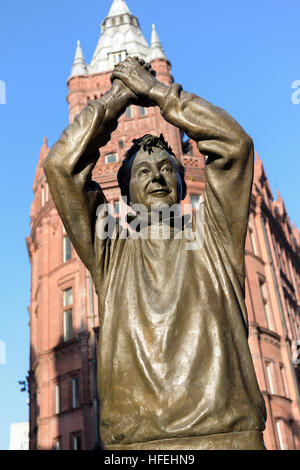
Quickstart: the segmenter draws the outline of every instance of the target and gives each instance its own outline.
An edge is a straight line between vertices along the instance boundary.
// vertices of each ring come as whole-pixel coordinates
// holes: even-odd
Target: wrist
[[[165,97],[166,97],[168,93],[169,87],[161,82],[157,81],[156,82],[149,92],[149,100],[161,108],[164,106]]]
[[[114,84],[109,91],[106,92],[101,99],[101,100],[104,105],[106,109],[110,109],[112,110],[117,114],[122,111],[128,106],[129,102],[129,94],[127,90],[123,87],[119,87]]]

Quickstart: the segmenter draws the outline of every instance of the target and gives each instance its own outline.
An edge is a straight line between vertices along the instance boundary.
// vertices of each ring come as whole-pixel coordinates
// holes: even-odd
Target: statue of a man
[[[253,144],[251,139],[227,113],[195,95],[187,93],[177,84],[167,86],[157,80],[150,66],[137,58],[129,57],[116,67],[112,75],[112,87],[101,99],[91,102],[67,128],[52,149],[45,164],[45,170],[54,201],[66,229],[79,256],[92,275],[98,296],[100,329],[98,365],[98,389],[101,402],[101,437],[107,449],[264,449],[262,433],[266,417],[265,404],[258,386],[247,340],[248,326],[244,295],[244,250],[253,172]],[[103,222],[96,209],[107,201],[99,185],[91,180],[92,171],[99,157],[99,149],[108,142],[120,116],[130,104],[159,107],[164,118],[196,141],[200,152],[206,156],[206,183],[204,209],[204,238],[200,249],[186,250],[187,239],[172,235],[165,239],[141,237],[101,237]],[[148,209],[179,203],[185,196],[184,169],[163,138],[147,136],[137,140],[127,154],[118,175],[122,195],[127,197],[130,205],[141,204]]]

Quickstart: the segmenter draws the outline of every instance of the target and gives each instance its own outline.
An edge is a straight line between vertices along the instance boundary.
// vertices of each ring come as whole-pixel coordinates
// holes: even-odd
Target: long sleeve
[[[220,243],[227,247],[228,256],[239,275],[243,278],[244,264],[244,248],[247,225],[253,175],[253,141],[232,117],[220,108],[214,106],[198,96],[182,91],[179,85],[175,84],[170,87],[160,105],[163,117],[170,123],[184,130],[189,137],[196,141],[200,152],[206,156],[206,189],[205,193],[206,215],[206,221],[212,225],[215,232],[220,239]]]
[[[117,120],[124,108],[124,104],[121,99],[117,101],[109,91],[101,100],[92,102],[77,116],[72,124],[67,127],[56,144],[52,148],[44,166],[50,189],[54,202],[69,236],[79,256],[90,272],[94,275],[94,249],[96,214],[98,205],[106,202],[100,186],[91,179],[92,171],[99,157],[99,147],[104,146],[110,139],[110,134],[117,126]]]

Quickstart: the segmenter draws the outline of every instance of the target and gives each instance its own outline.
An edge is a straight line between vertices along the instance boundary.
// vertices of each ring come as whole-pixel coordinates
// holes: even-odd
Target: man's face
[[[178,176],[178,172],[175,161],[165,150],[158,148],[153,148],[153,152],[149,155],[147,151],[140,150],[135,158],[132,166],[130,184],[129,188],[131,204],[142,204],[146,207],[148,211],[152,208],[158,208],[166,205],[170,206],[179,202]]]

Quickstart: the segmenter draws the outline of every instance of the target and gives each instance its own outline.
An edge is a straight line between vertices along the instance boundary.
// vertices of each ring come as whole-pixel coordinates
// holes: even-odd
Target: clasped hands
[[[150,64],[146,63],[144,60],[137,57],[127,57],[124,61],[120,63],[115,67],[111,76],[112,87],[111,92],[117,96],[121,96],[126,97],[127,105],[133,104],[148,107],[156,105],[151,100],[151,94],[158,82],[155,77],[157,73],[152,69]]]

